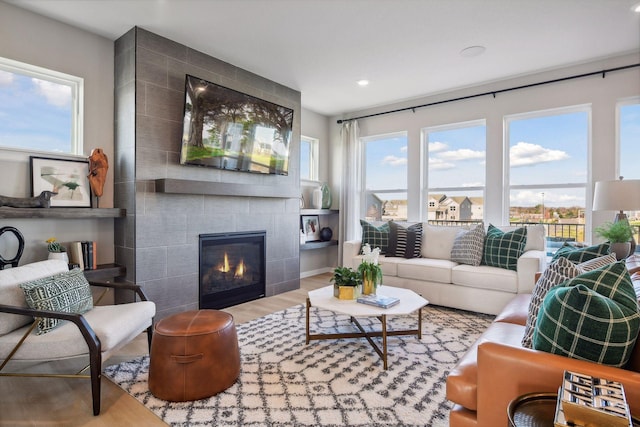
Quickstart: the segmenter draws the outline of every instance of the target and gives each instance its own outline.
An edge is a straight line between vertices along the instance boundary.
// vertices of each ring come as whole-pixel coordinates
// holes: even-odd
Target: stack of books
[[[391,297],[380,295],[373,295],[364,295],[357,298],[357,302],[360,303],[374,306],[384,308],[388,308],[398,304],[401,301],[395,297]]]
[[[75,242],[71,242],[67,244],[69,259],[69,264],[76,265],[83,270],[92,270],[97,268],[97,257],[96,242],[92,241],[77,241]]]
[[[631,427],[633,423],[622,384],[617,382],[568,371],[565,371],[563,383],[559,389],[554,423],[555,427],[598,425],[616,427]]]

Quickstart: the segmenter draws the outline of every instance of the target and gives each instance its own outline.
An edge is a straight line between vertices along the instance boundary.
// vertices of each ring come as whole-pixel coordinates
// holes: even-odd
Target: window
[[[618,120],[619,156],[620,161],[619,174],[626,179],[640,179],[640,168],[638,168],[638,160],[640,157],[640,99],[634,99],[629,101],[619,103],[618,106],[617,116]]]
[[[405,132],[394,134],[362,138],[363,162],[363,186],[365,190],[362,195],[361,206],[363,210],[361,216],[368,220],[407,220],[407,136]]]
[[[0,57],[0,147],[11,148],[32,151],[51,152],[71,154],[82,154],[82,113],[83,79]]]
[[[426,217],[429,222],[439,224],[445,224],[452,221],[461,222],[478,222],[483,220],[484,212],[485,162],[486,140],[486,126],[484,120],[432,127],[423,129],[423,140],[426,145],[427,160],[427,181],[428,185],[426,197],[427,205]]]
[[[637,165],[637,160],[640,155],[640,98],[634,98],[618,104],[617,118],[619,155],[619,175],[627,179],[640,179],[640,169]],[[640,211],[626,212],[630,222],[634,229],[634,238],[636,242],[640,242]],[[636,254],[640,253],[640,245],[636,245]]]
[[[319,142],[317,139],[301,136],[300,153],[300,179],[307,180],[318,180],[318,156]]]
[[[527,223],[545,223],[548,249],[552,252],[565,241],[585,241],[585,212],[586,189],[590,132],[590,107],[579,107],[509,116],[506,120],[507,149],[508,179],[509,221],[516,224]]]

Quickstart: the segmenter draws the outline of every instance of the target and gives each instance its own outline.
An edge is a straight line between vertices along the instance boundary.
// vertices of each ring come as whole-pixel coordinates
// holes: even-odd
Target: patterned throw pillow
[[[551,263],[544,271],[538,280],[533,290],[531,299],[528,310],[524,336],[522,340],[522,346],[528,348],[532,348],[533,344],[533,335],[540,307],[549,290],[567,280],[576,277],[582,272],[577,266],[564,257],[562,257]]]
[[[451,260],[463,264],[478,266],[481,264],[484,247],[485,236],[484,225],[482,223],[470,230],[461,230],[455,238],[451,254]]]
[[[547,269],[542,273],[533,290],[531,299],[528,310],[524,336],[522,340],[522,346],[528,348],[533,348],[533,335],[540,307],[548,291],[554,287],[562,283],[583,273],[608,265],[617,261],[615,256],[610,254],[605,256],[593,259],[577,265],[573,263],[564,257],[561,257],[551,263]]]
[[[389,243],[387,253],[388,256],[402,257],[407,258],[419,258],[421,255],[422,239],[423,234],[422,223],[417,223],[405,228],[404,226],[392,221],[388,223],[390,228],[389,239]]]
[[[525,227],[509,232],[505,233],[496,227],[490,224],[487,231],[484,246],[482,264],[516,271],[518,258],[522,255],[526,240],[527,231]]]
[[[580,275],[549,291],[540,309],[533,338],[533,345],[535,349],[578,359],[619,367],[625,365],[629,359],[636,342],[640,326],[640,311],[632,283],[624,262],[620,261]]]
[[[560,257],[565,257],[575,263],[580,263],[609,254],[610,250],[610,243],[606,242],[601,244],[582,248],[578,248],[566,242],[565,242],[562,247],[557,250],[552,259],[552,261],[557,259]]]
[[[74,269],[70,271],[24,283],[19,285],[23,290],[28,306],[33,309],[43,310],[67,313],[74,313],[81,314],[93,308],[93,299],[89,284],[81,269]],[[39,318],[37,335],[41,335],[48,332],[57,326],[62,320],[53,318]]]
[[[390,228],[388,222],[377,227],[363,220],[359,220],[362,227],[362,244],[360,253],[362,253],[362,248],[368,243],[372,249],[379,247],[381,251],[380,254],[386,254],[388,249]]]

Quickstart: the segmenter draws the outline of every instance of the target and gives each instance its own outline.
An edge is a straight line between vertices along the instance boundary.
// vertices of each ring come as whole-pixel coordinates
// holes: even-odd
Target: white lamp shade
[[[613,180],[611,181],[600,181],[596,182],[594,190],[593,210],[600,211],[610,210],[613,211],[635,211],[640,210],[640,180]]]

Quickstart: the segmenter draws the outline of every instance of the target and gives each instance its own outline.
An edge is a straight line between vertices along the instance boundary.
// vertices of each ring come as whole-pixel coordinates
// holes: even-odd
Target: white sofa
[[[429,225],[425,223],[423,227],[423,235],[421,253],[422,257],[408,259],[396,257],[380,256],[380,263],[383,274],[383,287],[379,289],[379,293],[384,294],[384,285],[411,289],[420,294],[432,304],[490,314],[498,314],[514,295],[524,293],[531,293],[535,283],[535,273],[544,270],[546,265],[545,236],[544,227],[540,225],[527,226],[527,239],[523,254],[518,259],[516,271],[482,265],[478,266],[464,265],[451,261],[451,250],[456,236],[463,227],[449,227]],[[356,269],[362,260],[360,241],[348,241],[344,243],[343,258],[343,265]],[[501,231],[511,231],[518,227],[500,226]]]

